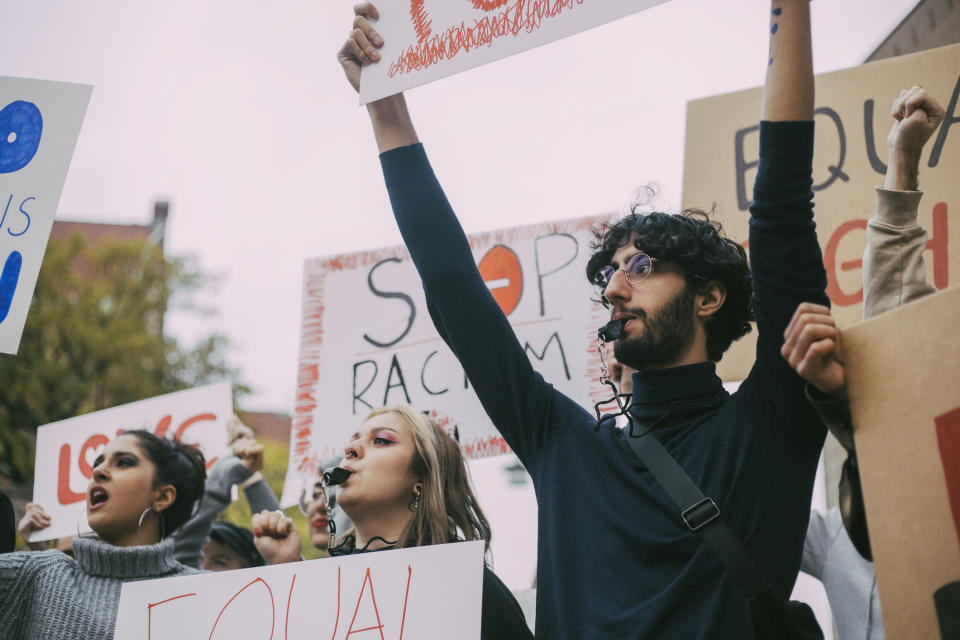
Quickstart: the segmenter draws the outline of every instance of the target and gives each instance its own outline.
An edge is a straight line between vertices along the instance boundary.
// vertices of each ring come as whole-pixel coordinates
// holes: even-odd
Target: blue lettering
[[[16,101],[9,104],[0,111],[0,174],[18,171],[27,165],[34,157],[39,147],[43,125],[43,120],[40,110],[32,103],[24,101]]]
[[[19,251],[12,251],[6,259],[3,269],[0,273],[0,324],[5,320],[10,310],[18,283],[23,260]]]

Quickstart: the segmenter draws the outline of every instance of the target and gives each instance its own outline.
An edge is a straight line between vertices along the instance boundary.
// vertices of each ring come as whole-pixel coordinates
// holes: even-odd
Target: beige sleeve
[[[923,257],[928,237],[925,229],[917,223],[917,214],[922,191],[896,191],[877,187],[876,192],[876,215],[867,222],[867,244],[863,259],[864,305],[864,319],[869,318],[935,292],[935,287],[928,282],[926,268]]]

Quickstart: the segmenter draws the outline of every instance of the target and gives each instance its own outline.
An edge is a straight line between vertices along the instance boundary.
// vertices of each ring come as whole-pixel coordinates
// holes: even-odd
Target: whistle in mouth
[[[351,471],[338,467],[334,467],[333,469],[324,472],[322,476],[323,480],[325,486],[333,486],[341,484],[351,475]]]
[[[612,320],[598,330],[598,338],[604,342],[610,342],[618,339],[622,337],[624,327],[627,321],[626,319],[621,319],[619,320]]]

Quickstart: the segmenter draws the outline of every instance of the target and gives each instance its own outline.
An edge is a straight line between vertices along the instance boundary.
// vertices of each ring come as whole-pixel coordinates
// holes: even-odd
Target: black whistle
[[[618,339],[622,337],[624,327],[627,321],[626,319],[621,319],[619,320],[612,320],[598,330],[598,338],[604,342],[610,342]]]
[[[322,477],[325,486],[333,486],[341,484],[351,475],[351,471],[338,467],[334,467],[333,469],[324,472]]]

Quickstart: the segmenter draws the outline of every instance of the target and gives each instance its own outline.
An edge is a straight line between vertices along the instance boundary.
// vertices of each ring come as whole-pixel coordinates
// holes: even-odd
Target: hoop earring
[[[420,500],[421,494],[421,489],[418,485],[414,498],[408,503],[408,510],[414,513],[416,513],[419,507]]]
[[[160,520],[160,542],[165,538],[165,531],[163,518],[160,512],[155,511],[151,505],[142,512],[138,522],[138,544],[142,546],[141,530],[144,519],[150,511],[154,511]]]

